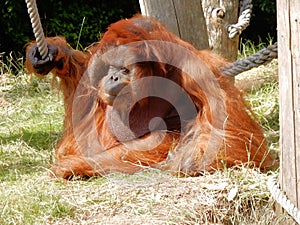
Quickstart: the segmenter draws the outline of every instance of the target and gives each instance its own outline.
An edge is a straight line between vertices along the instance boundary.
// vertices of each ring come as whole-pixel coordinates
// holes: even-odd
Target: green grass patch
[[[36,172],[36,167],[48,166],[52,159],[56,141],[59,139],[62,131],[62,121],[64,113],[63,104],[57,94],[50,91],[50,80],[46,79],[42,80],[38,78],[29,76],[22,73],[16,75],[8,73],[1,74],[0,91],[0,107],[1,105],[0,115],[0,179],[18,179],[18,173],[26,174]]]
[[[7,183],[3,181],[0,185],[1,194],[0,197],[0,224],[47,224],[53,218],[60,218],[72,216],[75,211],[75,207],[71,205],[63,199],[61,195],[56,192],[57,188],[53,184],[49,184],[45,179],[41,179],[41,173],[36,173],[35,176],[21,177],[16,181],[9,184],[10,189],[7,189]]]

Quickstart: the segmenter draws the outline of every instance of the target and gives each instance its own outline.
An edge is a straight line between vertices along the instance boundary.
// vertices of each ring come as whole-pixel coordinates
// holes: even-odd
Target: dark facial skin
[[[108,73],[102,80],[102,85],[101,85],[103,88],[102,92],[102,96],[101,96],[104,102],[109,105],[113,105],[113,103],[116,97],[124,87],[130,83],[130,71],[128,68],[124,67],[118,68],[114,66],[110,66],[108,72]]]

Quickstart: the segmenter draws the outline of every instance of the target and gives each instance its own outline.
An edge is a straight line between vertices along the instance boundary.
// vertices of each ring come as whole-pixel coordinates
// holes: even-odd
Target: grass
[[[279,92],[278,75],[277,68],[278,64],[277,60],[273,60],[272,62],[264,66],[258,67],[240,74],[236,78],[235,83],[238,88],[245,92],[245,96],[246,100],[249,104],[257,116],[258,121],[259,121],[263,128],[266,136],[269,142],[269,146],[271,150],[278,151],[279,147]],[[264,43],[262,43],[258,46],[254,46],[250,41],[245,41],[242,45],[239,57],[244,58],[255,53],[264,48],[268,46]],[[271,38],[268,45],[272,44]]]
[[[285,216],[276,216],[272,210],[273,203],[266,185],[269,174],[263,174],[253,169],[245,167],[231,168],[225,171],[194,178],[180,178],[174,177],[167,173],[151,169],[133,175],[115,174],[100,178],[93,178],[87,181],[75,181],[69,182],[50,178],[48,168],[55,159],[54,153],[56,141],[60,138],[64,111],[62,101],[58,94],[51,90],[51,83],[50,78],[40,79],[26,75],[21,61],[0,65],[0,207],[0,224],[279,224]],[[251,80],[249,88],[246,93],[246,99],[250,103],[265,131],[272,150],[278,151],[278,84],[275,76],[277,67],[276,62],[242,75]],[[264,81],[257,86],[252,84],[263,77]],[[18,71],[17,75],[13,75],[12,71]]]
[[[18,172],[27,173],[35,172],[31,169],[37,166],[47,166],[51,160],[55,143],[59,137],[61,132],[63,112],[62,103],[59,99],[57,94],[53,94],[50,90],[49,85],[49,80],[41,80],[25,75],[25,71],[20,70],[20,74],[14,75],[4,68],[1,75],[0,98],[0,103],[1,107],[0,114],[0,152],[1,156],[0,179],[2,180],[8,177],[11,179],[18,179]]]

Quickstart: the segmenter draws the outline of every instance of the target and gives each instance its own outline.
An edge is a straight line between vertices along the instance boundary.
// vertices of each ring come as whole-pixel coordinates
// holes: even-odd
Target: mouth
[[[106,92],[104,92],[103,94],[102,92],[101,98],[105,104],[116,107],[120,107],[127,106],[132,103],[132,97],[130,92],[122,93],[120,93],[117,95],[110,94]]]
[[[102,99],[104,102],[105,103],[108,105],[112,106],[116,97],[116,96],[108,94],[109,93],[105,93],[102,95]]]

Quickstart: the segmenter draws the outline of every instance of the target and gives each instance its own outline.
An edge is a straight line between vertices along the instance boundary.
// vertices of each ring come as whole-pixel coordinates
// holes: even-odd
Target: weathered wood
[[[238,20],[239,0],[202,0],[202,4],[205,18],[206,18],[206,23],[208,31],[209,43],[211,49],[215,52],[221,55],[227,59],[234,62],[237,58],[238,51],[239,35],[233,39],[229,39],[227,29],[226,31],[226,26],[230,24],[235,24]]]
[[[286,193],[291,202],[300,208],[300,35],[300,0],[278,0],[277,3],[278,45],[278,64],[280,99],[280,146],[281,154],[280,177],[279,181],[283,192]]]
[[[197,0],[139,0],[140,5],[142,14],[148,16],[155,18],[160,22],[164,24],[171,31],[180,37],[184,40],[194,45],[198,49],[208,49],[208,41],[207,30],[201,4],[201,1]]]

